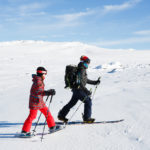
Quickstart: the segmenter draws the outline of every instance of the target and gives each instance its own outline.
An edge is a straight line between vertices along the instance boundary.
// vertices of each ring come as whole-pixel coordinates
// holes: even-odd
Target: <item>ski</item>
[[[124,121],[124,119],[122,119],[118,120],[106,121],[96,121],[92,123],[87,123],[80,121],[71,121],[66,123],[68,125],[86,125],[91,124],[89,125],[94,124],[109,124],[110,122],[110,124],[114,123],[118,123]],[[65,124],[64,122],[58,121],[57,120],[56,124],[61,125]]]
[[[45,132],[44,135],[51,134],[55,133],[64,129],[65,129],[65,125],[64,127],[54,130],[56,131],[50,132]],[[38,133],[35,135],[42,135],[44,133]]]
[[[45,135],[51,134],[55,133],[64,129],[66,127],[61,127],[63,128],[56,129],[55,131],[51,132],[46,132],[43,134],[44,133],[39,133],[31,134],[31,136],[27,136],[23,135],[21,133],[17,133],[13,136],[16,138],[27,138],[25,139],[32,138],[38,136],[42,136],[42,134]]]
[[[17,133],[13,136],[16,138],[28,138],[26,139],[34,137],[36,135],[31,134],[30,136],[23,135],[22,133]]]

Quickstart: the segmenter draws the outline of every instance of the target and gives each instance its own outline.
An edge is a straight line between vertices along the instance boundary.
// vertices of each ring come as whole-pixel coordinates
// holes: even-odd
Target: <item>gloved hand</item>
[[[93,95],[92,94],[92,92],[88,90],[87,89],[86,94],[89,96]]]
[[[99,85],[101,81],[100,82],[100,78],[98,78],[97,82],[96,80],[96,85]]]
[[[45,95],[49,96],[50,95],[55,95],[56,93],[55,89],[52,89],[45,91]]]
[[[56,93],[55,89],[51,89],[49,90],[50,94],[51,95],[55,95]]]

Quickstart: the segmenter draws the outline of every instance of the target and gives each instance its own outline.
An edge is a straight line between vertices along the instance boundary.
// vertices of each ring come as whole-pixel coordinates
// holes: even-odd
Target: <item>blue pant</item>
[[[84,105],[84,115],[83,117],[86,121],[86,119],[91,118],[92,108],[92,103],[91,99],[83,90],[79,89],[73,89],[73,94],[71,99],[68,103],[68,104],[65,105],[62,109],[59,114],[64,117],[68,114],[70,110],[78,101],[79,100],[83,101]]]

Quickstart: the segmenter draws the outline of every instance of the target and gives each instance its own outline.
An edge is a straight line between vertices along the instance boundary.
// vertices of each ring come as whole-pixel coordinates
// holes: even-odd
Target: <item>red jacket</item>
[[[32,79],[33,83],[30,91],[29,108],[31,109],[35,109],[33,110],[38,109],[40,109],[46,106],[43,100],[43,96],[45,96],[44,87],[45,86],[43,81],[42,78],[36,75],[33,75],[33,81]]]

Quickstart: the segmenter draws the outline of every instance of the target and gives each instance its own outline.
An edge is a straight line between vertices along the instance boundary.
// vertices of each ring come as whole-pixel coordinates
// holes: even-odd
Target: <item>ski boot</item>
[[[63,117],[59,111],[58,116],[58,120],[60,120],[64,122],[65,123],[69,122],[68,121],[68,120],[64,115]]]
[[[69,122],[67,121],[69,120],[65,117],[59,116],[58,117],[59,120],[64,122],[65,123]]]
[[[93,118],[89,118],[87,119],[83,119],[83,122],[86,123],[92,123],[96,120]]]
[[[22,131],[20,135],[20,137],[25,138],[31,138],[32,136],[31,132]]]
[[[60,130],[63,129],[63,126],[59,125],[55,125],[55,126],[49,128],[50,135],[52,133]]]

